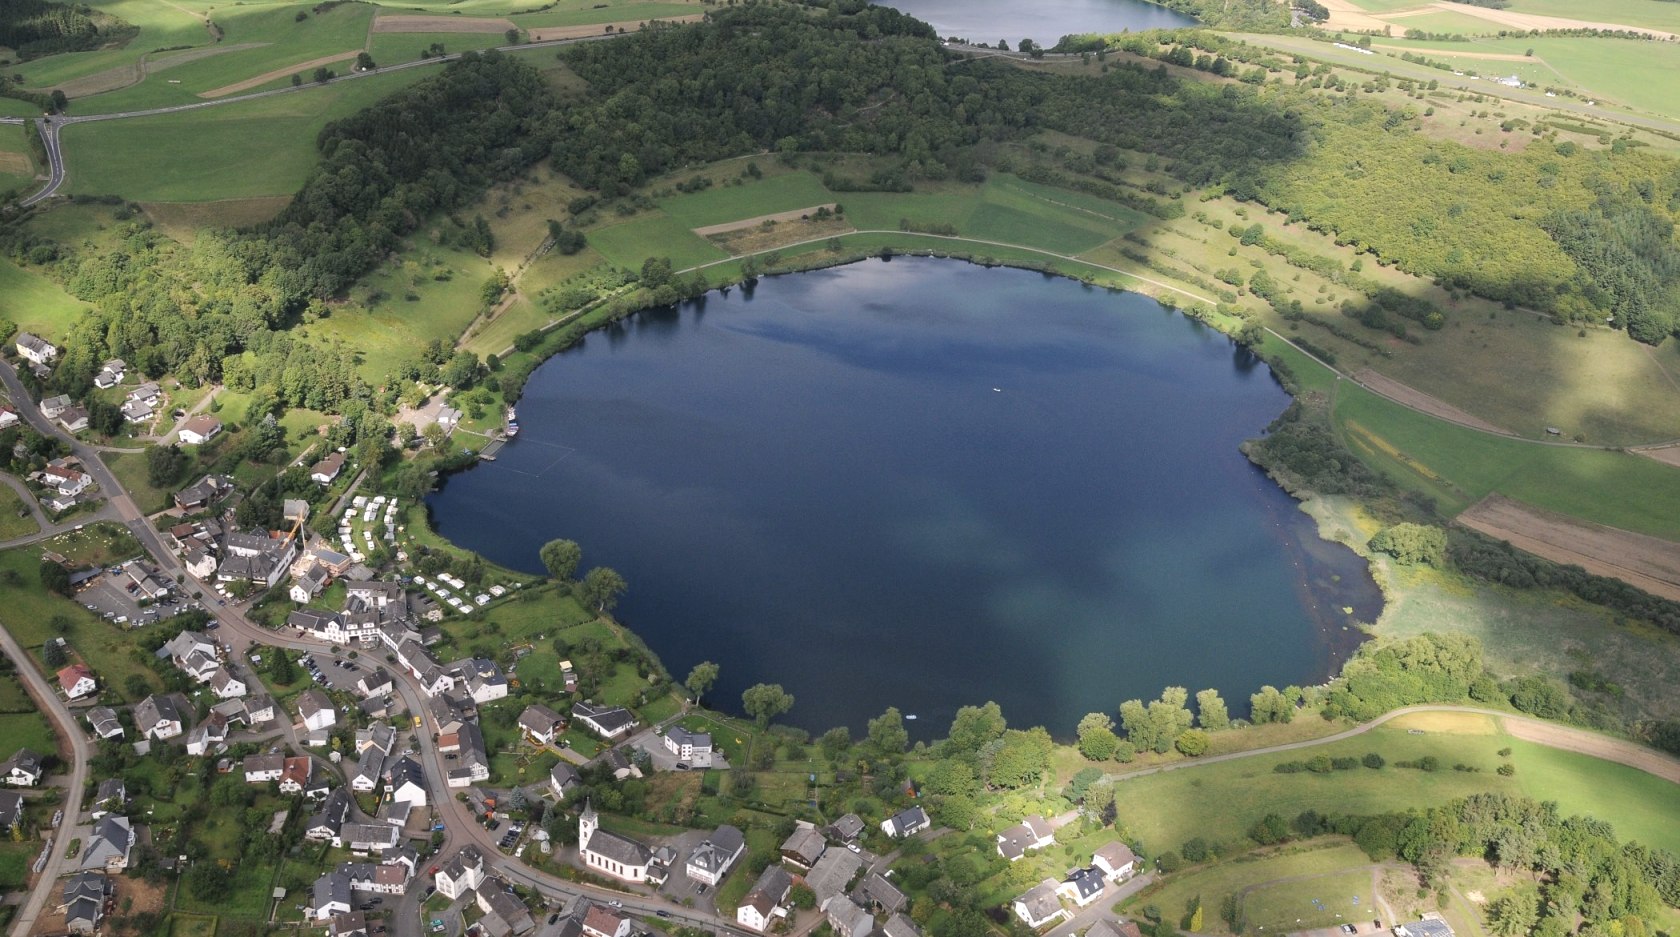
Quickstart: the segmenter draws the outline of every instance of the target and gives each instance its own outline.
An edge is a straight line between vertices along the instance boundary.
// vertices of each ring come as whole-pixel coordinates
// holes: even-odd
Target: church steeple
[[[587,799],[579,820],[579,852],[587,851],[590,840],[594,831],[598,828],[599,818],[590,801]]]

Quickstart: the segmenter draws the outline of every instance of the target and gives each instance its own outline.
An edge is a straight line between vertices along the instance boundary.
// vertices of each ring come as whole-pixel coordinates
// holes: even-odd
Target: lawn
[[[315,138],[324,124],[363,109],[397,89],[425,78],[426,69],[410,69],[315,87],[263,99],[153,117],[76,125],[64,131],[69,190],[77,195],[118,195],[134,201],[201,201],[291,194],[297,190],[317,161]],[[181,140],[193,140],[192,156],[183,159]]]
[[[1490,717],[1466,717],[1455,732],[1443,732],[1441,720],[1417,724],[1424,734],[1410,735],[1408,717],[1403,717],[1355,738],[1285,753],[1258,756],[1124,780],[1116,785],[1122,820],[1153,854],[1176,848],[1197,835],[1211,842],[1241,842],[1249,825],[1268,812],[1291,817],[1308,808],[1327,814],[1369,814],[1440,805],[1456,797],[1484,791],[1534,795],[1542,790],[1528,786],[1543,778],[1557,778],[1542,791],[1566,813],[1588,813],[1653,846],[1672,849],[1680,845],[1680,828],[1649,822],[1652,817],[1680,815],[1680,787],[1588,756],[1523,746],[1498,730]],[[1379,770],[1360,768],[1321,775],[1309,773],[1275,774],[1272,766],[1317,755],[1361,757],[1368,752],[1379,752],[1390,764]],[[1436,755],[1442,766],[1435,773],[1394,767],[1392,762],[1417,759],[1425,755]],[[1516,776],[1507,779],[1494,772],[1504,760],[1496,751],[1511,746]],[[1480,770],[1469,772],[1453,770],[1460,763]]]
[[[173,488],[159,488],[151,485],[148,475],[146,453],[101,452],[100,457],[131,496],[140,510],[148,515],[165,509],[172,505]],[[189,484],[196,480],[197,476],[188,471],[181,474],[181,485]],[[195,447],[187,447],[182,450],[190,455],[196,451]]]
[[[87,307],[62,290],[58,285],[31,270],[17,266],[9,260],[0,259],[0,294],[6,297],[0,313],[17,325],[18,329],[35,333],[49,339],[62,339]]]
[[[1444,513],[1455,514],[1489,493],[1497,492],[1535,506],[1599,523],[1666,538],[1680,538],[1680,469],[1625,452],[1535,444],[1481,433],[1421,414],[1344,381],[1336,386],[1334,418],[1345,443],[1367,463],[1391,476],[1398,484],[1433,496]],[[1627,496],[1637,490],[1639,499]]]
[[[7,757],[17,749],[26,747],[43,754],[51,754],[58,750],[58,739],[41,712],[0,713],[0,738],[5,740],[0,747],[6,749]],[[11,680],[17,679],[15,675],[6,679]]]
[[[0,192],[32,183],[37,175],[23,125],[0,125]]]

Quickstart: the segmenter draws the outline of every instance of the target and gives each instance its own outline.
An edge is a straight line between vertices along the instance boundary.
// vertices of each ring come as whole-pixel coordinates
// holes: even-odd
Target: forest
[[[52,54],[87,50],[132,37],[137,32],[136,28],[117,18],[83,5],[73,5],[43,0],[7,0],[0,7],[0,47],[12,49],[24,61]]]

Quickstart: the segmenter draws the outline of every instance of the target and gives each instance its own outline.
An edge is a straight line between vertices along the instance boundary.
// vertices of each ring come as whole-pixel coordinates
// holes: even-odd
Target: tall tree
[[[579,597],[586,607],[592,608],[597,612],[603,614],[610,613],[615,606],[618,599],[627,588],[627,584],[621,575],[609,567],[595,567],[588,572],[580,586]]]
[[[1228,728],[1230,723],[1228,708],[1216,689],[1201,690],[1196,694],[1198,726],[1210,731],[1218,731]]]
[[[575,574],[581,559],[581,548],[576,542],[568,539],[556,539],[547,542],[539,550],[540,559],[552,578],[559,582],[569,582]]]
[[[761,728],[768,725],[772,719],[789,711],[794,703],[794,697],[785,691],[780,684],[769,684],[759,683],[743,691],[742,702],[744,711],[755,719]]]
[[[1113,720],[1103,713],[1095,712],[1088,714],[1080,720],[1077,730],[1077,744],[1080,751],[1087,759],[1094,761],[1104,761],[1113,757],[1118,747],[1120,740],[1113,730]]]
[[[958,710],[948,734],[947,747],[953,754],[972,754],[990,742],[1002,736],[1007,727],[1007,723],[998,704],[990,701],[982,706],[963,706]]]
[[[908,735],[901,712],[895,707],[888,707],[882,715],[868,721],[867,732],[870,742],[882,753],[888,755],[902,754],[908,748]]]
[[[719,667],[716,663],[709,661],[703,661],[692,668],[685,681],[685,686],[694,697],[697,704],[715,683],[719,674]]]

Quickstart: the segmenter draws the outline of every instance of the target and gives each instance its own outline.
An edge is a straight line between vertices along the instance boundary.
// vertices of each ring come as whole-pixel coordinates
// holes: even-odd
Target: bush
[[[1384,767],[1385,763],[1385,759],[1378,753],[1372,752],[1366,754],[1362,760],[1364,767],[1372,769],[1380,769]]]
[[[1168,850],[1157,857],[1157,867],[1164,873],[1170,873],[1175,872],[1183,867],[1183,861],[1177,853]]]

